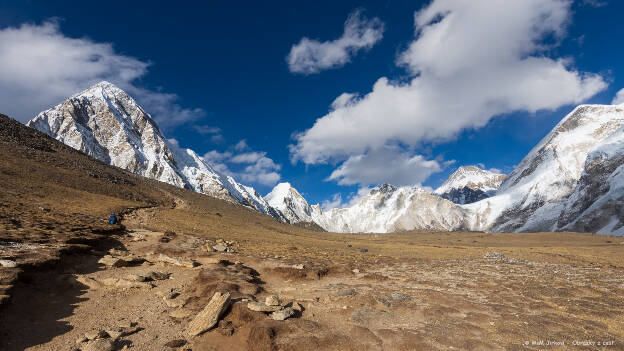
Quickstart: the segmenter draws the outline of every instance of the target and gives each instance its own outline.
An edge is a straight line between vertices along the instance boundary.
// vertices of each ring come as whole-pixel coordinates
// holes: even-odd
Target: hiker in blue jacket
[[[109,224],[118,224],[118,220],[117,215],[113,213],[112,215],[111,213],[109,220]]]

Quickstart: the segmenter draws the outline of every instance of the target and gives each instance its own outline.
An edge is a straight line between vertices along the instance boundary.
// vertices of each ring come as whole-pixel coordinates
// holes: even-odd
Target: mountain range
[[[624,176],[622,172],[624,161],[624,105],[581,105],[564,118],[518,165],[508,176],[474,166],[459,167],[442,186],[430,192],[419,187],[383,185],[374,188],[349,207],[324,209],[319,205],[310,205],[300,193],[288,183],[280,183],[264,198],[255,190],[216,170],[204,159],[193,151],[179,147],[176,141],[166,139],[152,118],[125,92],[109,82],[102,82],[40,113],[27,124],[74,148],[101,161],[137,174],[242,205],[288,223],[315,223],[327,231],[357,233],[380,233],[411,230],[470,230],[502,232],[559,231],[563,230],[607,233],[624,235]]]

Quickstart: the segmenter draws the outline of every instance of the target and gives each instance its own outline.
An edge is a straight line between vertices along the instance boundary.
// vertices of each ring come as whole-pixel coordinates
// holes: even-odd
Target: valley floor
[[[113,344],[116,349],[159,350],[446,350],[527,350],[584,348],[573,343],[592,341],[608,344],[585,349],[624,349],[624,239],[605,236],[553,233],[518,235],[470,233],[411,233],[373,236],[318,233],[313,237],[297,235],[287,246],[270,244],[273,240],[284,243],[288,233],[275,233],[270,237],[222,238],[140,229],[111,237],[113,241],[89,251],[68,255],[52,268],[32,271],[17,283],[0,316],[0,350],[90,350],[93,345],[83,337],[91,331],[125,329]],[[185,335],[185,327],[206,304],[216,291],[230,291],[233,302],[216,328],[196,337]],[[268,295],[277,295],[283,304],[294,302],[303,306],[303,311],[285,321],[274,321],[267,314],[247,309],[248,301],[264,301]],[[105,255],[128,260],[128,266],[109,267],[96,263]],[[137,276],[149,277],[152,271],[169,278],[137,283]],[[212,252],[218,238],[234,253]],[[129,219],[130,224],[139,225],[144,214]]]

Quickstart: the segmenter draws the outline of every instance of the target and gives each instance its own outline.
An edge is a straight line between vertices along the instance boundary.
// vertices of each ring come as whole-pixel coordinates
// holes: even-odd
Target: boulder
[[[271,313],[270,317],[275,320],[281,321],[286,319],[294,315],[296,313],[295,312],[292,308],[288,307],[281,310]]]
[[[227,291],[226,293],[216,292],[203,310],[199,312],[191,322],[187,325],[186,330],[187,335],[192,336],[198,335],[213,328],[218,322],[224,311],[229,307],[230,301],[230,295]]]

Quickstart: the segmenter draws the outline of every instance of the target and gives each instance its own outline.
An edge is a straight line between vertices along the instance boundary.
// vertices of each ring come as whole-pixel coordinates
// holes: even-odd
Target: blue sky
[[[0,102],[0,111],[24,121],[97,80],[108,79],[133,94],[160,123],[166,135],[201,154],[212,152],[214,162],[266,194],[276,180],[291,182],[312,204],[340,195],[344,203],[361,188],[386,181],[437,187],[457,166],[478,163],[507,172],[578,102],[609,103],[624,85],[624,26],[620,25],[624,4],[617,1],[579,1],[543,0],[535,9],[520,5],[508,22],[503,18],[511,12],[478,0],[469,10],[452,1],[389,1],[363,3],[350,1],[207,3],[200,5],[190,2],[108,2],[28,1],[0,1],[0,48],[12,55],[0,55],[4,67],[18,67],[0,73],[0,87],[6,92]],[[535,83],[545,75],[525,71],[525,58],[548,59],[537,63],[535,72],[559,69],[543,86]],[[298,43],[299,57],[310,65],[288,65],[287,56]],[[434,40],[446,24],[454,43]],[[378,92],[365,99],[382,76],[390,80]],[[498,76],[522,83],[516,100],[513,83],[498,81]],[[33,54],[34,48],[44,47],[43,40],[51,43],[46,55]],[[331,105],[342,93],[354,94],[341,105]],[[345,33],[345,22],[349,17],[355,33]],[[415,13],[419,10],[421,24],[416,34]],[[488,65],[500,70],[500,75],[487,72]],[[483,72],[483,79],[473,79],[477,72]],[[338,133],[340,124],[352,126]],[[424,87],[408,89],[410,83]],[[503,38],[487,36],[499,32]],[[320,118],[323,125],[312,128]],[[362,115],[369,121],[359,124]],[[526,34],[536,34],[530,41]]]

